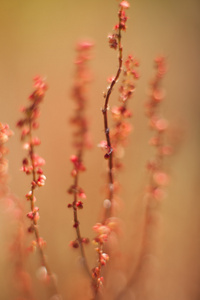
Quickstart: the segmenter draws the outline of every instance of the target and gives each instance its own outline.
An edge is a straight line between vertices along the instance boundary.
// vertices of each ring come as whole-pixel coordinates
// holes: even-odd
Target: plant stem
[[[118,40],[118,68],[115,76],[111,83],[105,96],[105,102],[104,107],[102,110],[104,121],[104,128],[107,144],[107,146],[109,150],[108,167],[109,169],[108,173],[109,177],[109,199],[111,203],[111,206],[108,208],[106,208],[103,220],[104,224],[106,220],[111,215],[112,205],[113,195],[114,193],[114,188],[113,183],[114,185],[113,165],[113,151],[110,137],[110,133],[108,123],[108,116],[107,111],[108,113],[108,107],[110,96],[117,81],[121,73],[122,67],[122,53],[123,49],[121,43],[121,28],[120,24],[121,20],[121,15],[122,11],[120,8],[119,15],[119,21],[118,36],[117,34]]]
[[[40,243],[40,236],[37,222],[36,218],[33,217],[33,226],[37,244],[40,255],[41,260],[41,264],[45,267],[48,275],[51,280],[52,290],[52,294],[60,295],[59,294],[57,284],[54,277],[52,272],[47,262],[46,255],[45,257],[44,251],[41,244]],[[31,163],[33,168],[32,172],[32,176],[33,182],[36,182],[36,173],[34,161],[34,147],[32,143],[32,121],[30,117],[29,119],[29,130],[30,150],[30,155]],[[35,205],[34,204],[34,195],[35,187],[33,184],[31,187],[31,191],[32,195],[30,199],[31,205],[31,211],[34,212]]]

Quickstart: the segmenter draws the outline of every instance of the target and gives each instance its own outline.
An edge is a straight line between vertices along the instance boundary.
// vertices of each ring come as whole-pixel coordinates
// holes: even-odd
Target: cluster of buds
[[[155,122],[153,122],[153,120],[158,119],[157,113],[159,105],[162,101],[163,100],[165,95],[164,91],[161,87],[160,85],[161,81],[166,73],[167,70],[165,58],[161,56],[160,56],[155,59],[155,64],[156,72],[155,76],[150,83],[150,95],[149,100],[146,104],[146,115],[150,118],[150,122],[155,124]]]
[[[114,49],[117,49],[119,42],[121,31],[126,31],[126,25],[127,19],[128,19],[126,15],[126,11],[124,11],[130,7],[130,5],[128,1],[121,1],[119,5],[120,7],[118,14],[119,18],[119,22],[114,26],[114,30],[113,34],[109,34],[108,36],[109,46]]]
[[[155,135],[150,139],[149,144],[156,148],[156,154],[153,160],[149,161],[147,164],[147,168],[151,175],[151,182],[147,188],[147,192],[151,198],[157,201],[161,200],[165,197],[164,187],[168,184],[169,180],[168,174],[164,171],[163,160],[165,156],[171,155],[173,151],[172,146],[165,143],[166,137],[166,131],[168,127],[168,121],[160,116],[159,107],[164,98],[164,92],[161,86],[161,81],[167,70],[165,58],[160,56],[155,59],[156,69],[156,74],[154,78],[150,84],[150,93],[149,100],[146,104],[146,114],[149,119],[149,124]]]
[[[39,106],[43,99],[45,95],[47,89],[47,85],[43,79],[38,76],[34,78],[34,90],[29,97],[29,101],[30,103],[27,107],[23,107],[21,110],[24,116],[17,123],[17,127],[21,128],[21,140],[24,144],[23,143],[23,147],[27,152],[27,156],[23,159],[22,164],[21,170],[27,175],[32,175],[31,185],[31,189],[25,196],[28,202],[30,200],[31,211],[27,214],[27,218],[33,222],[28,229],[28,232],[32,233],[33,231],[37,235],[38,247],[40,247],[39,242],[40,237],[38,236],[38,232],[36,228],[37,223],[39,218],[39,207],[35,206],[36,198],[34,194],[35,189],[38,187],[44,186],[46,178],[43,172],[42,168],[45,163],[45,160],[37,154],[35,152],[35,147],[41,144],[40,140],[37,136],[33,136],[33,131],[39,127],[38,119],[40,112]]]
[[[76,177],[78,172],[82,172],[86,170],[86,169],[83,163],[77,155],[71,155],[70,160],[73,164],[73,169],[71,173],[72,177]]]
[[[122,157],[124,153],[124,147],[127,143],[127,139],[132,129],[131,124],[127,120],[132,116],[132,112],[127,108],[128,101],[132,97],[135,90],[135,82],[139,77],[138,73],[136,69],[139,65],[138,61],[131,55],[129,55],[124,64],[122,84],[119,88],[119,99],[120,105],[112,108],[112,116],[114,123],[114,125],[110,132],[111,142],[112,142],[112,146],[115,152],[115,168],[122,166],[120,162],[119,162]]]
[[[42,167],[45,163],[45,160],[43,158],[36,154],[34,148],[42,143],[37,136],[33,136],[33,131],[39,127],[38,118],[40,114],[39,105],[43,99],[46,91],[47,90],[47,86],[44,80],[39,77],[34,77],[34,86],[35,90],[29,97],[30,105],[21,109],[24,115],[24,117],[17,122],[17,127],[21,128],[21,139],[24,144],[23,148],[28,151],[27,157],[23,158],[21,170],[28,175],[32,175],[33,179],[31,185],[31,189],[35,189],[36,187],[40,187],[44,185],[46,178],[43,173]]]
[[[73,142],[73,146],[77,151],[81,151],[86,148],[90,149],[92,145],[91,140],[88,129],[88,119],[86,115],[85,110],[88,104],[88,84],[91,82],[92,76],[88,67],[88,62],[91,58],[91,54],[90,54],[93,44],[89,42],[79,42],[76,49],[77,51],[77,56],[75,61],[76,69],[73,88],[72,89],[72,98],[74,101],[76,106],[75,108],[75,112],[73,116],[69,122],[74,126],[75,130],[73,134],[74,138]]]
[[[102,246],[106,241],[107,243],[108,237],[109,236],[111,232],[111,228],[107,225],[105,225],[101,223],[97,223],[97,224],[93,226],[93,230],[98,234],[96,238],[94,239],[94,243],[97,242],[95,243],[100,243]]]
[[[79,238],[75,239],[75,240],[70,242],[70,247],[74,248],[76,248],[74,249],[79,248],[80,242],[78,239]],[[81,244],[86,244],[86,245],[90,242],[88,238],[82,238],[81,240]]]
[[[30,219],[35,221],[36,223],[39,218],[39,208],[38,207],[34,207],[34,208],[31,212],[27,213],[27,217]]]
[[[128,55],[128,56],[124,63],[123,73],[123,77],[122,84],[119,89],[120,95],[120,101],[123,103],[130,99],[135,90],[135,86],[134,81],[138,79],[139,77],[139,75],[136,69],[139,65],[139,64],[138,60],[131,55]]]
[[[96,247],[95,249],[97,253],[98,257],[98,266],[94,267],[92,271],[92,276],[95,282],[95,287],[98,291],[98,288],[102,285],[103,281],[102,270],[101,272],[102,267],[106,265],[106,264],[109,259],[109,255],[103,251],[104,245],[107,242],[112,229],[111,228],[109,225],[109,223],[104,224],[100,223],[97,223],[94,227],[93,225],[93,229],[97,234],[98,235],[94,238],[93,242]]]
[[[72,208],[72,206],[74,210],[78,209],[82,209],[83,207],[83,202],[81,200],[77,200],[76,203],[70,203],[68,204],[68,208]],[[87,198],[85,197],[87,196],[82,197],[84,196],[81,196],[86,194],[83,192],[82,191],[82,189],[81,188],[77,189],[79,190],[78,192],[77,195],[83,199]],[[72,185],[70,188],[69,192],[67,193],[72,194],[76,192],[76,191]],[[73,227],[76,228],[78,227],[79,222],[74,222]],[[73,189],[74,191],[75,192],[71,192],[70,190]],[[80,190],[81,190],[81,192],[79,192]]]
[[[93,227],[93,229],[97,235],[96,236],[93,240],[93,244],[95,245],[95,249],[97,253],[98,259],[98,264],[92,271],[92,276],[94,280],[96,290],[97,289],[102,285],[104,279],[102,275],[102,268],[106,265],[109,260],[109,254],[104,251],[105,245],[108,241],[109,238],[112,233],[119,234],[120,234],[120,227],[121,225],[118,218],[112,217],[108,218],[105,223],[96,223]]]
[[[37,247],[41,249],[45,248],[46,246],[46,241],[41,237],[40,237],[36,240],[32,240],[30,245],[27,249],[27,251],[28,253],[35,252],[37,248]],[[34,229],[33,230],[34,232]]]

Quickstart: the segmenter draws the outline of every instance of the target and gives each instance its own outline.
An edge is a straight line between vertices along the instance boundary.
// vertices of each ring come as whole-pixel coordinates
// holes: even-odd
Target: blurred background
[[[19,140],[19,132],[14,126],[21,115],[18,108],[26,104],[28,95],[32,92],[32,78],[38,74],[47,78],[49,89],[41,106],[40,127],[37,134],[43,142],[37,151],[46,161],[44,172],[47,178],[45,187],[38,190],[37,195],[41,218],[39,222],[41,234],[47,242],[48,261],[57,276],[60,289],[67,299],[89,299],[88,290],[75,288],[81,275],[78,251],[69,248],[69,242],[74,239],[75,233],[72,227],[72,211],[66,207],[71,200],[66,191],[72,182],[69,158],[74,151],[71,145],[72,140],[69,119],[73,113],[73,102],[70,97],[70,90],[73,83],[75,48],[76,41],[86,39],[94,42],[93,58],[90,64],[94,77],[91,87],[88,115],[91,121],[91,131],[94,147],[91,151],[86,153],[84,159],[88,171],[81,176],[81,185],[85,190],[87,198],[84,208],[80,213],[81,228],[83,235],[93,239],[92,226],[99,220],[104,196],[102,190],[105,180],[104,171],[106,167],[101,150],[97,146],[100,140],[104,139],[101,109],[103,102],[103,93],[107,86],[106,78],[115,74],[117,66],[117,53],[108,47],[107,36],[117,22],[118,1],[114,0],[93,1],[45,0],[26,1],[22,0],[0,0],[0,122],[9,124],[15,134],[8,143],[10,151],[8,156],[9,162],[10,189],[26,204],[24,196],[29,190],[29,178],[19,171],[25,153]],[[200,106],[199,102],[200,44],[200,2],[196,0],[180,0],[174,1],[146,0],[130,1],[131,8],[127,12],[129,17],[127,32],[123,35],[124,56],[132,52],[140,61],[140,76],[134,98],[130,104],[134,114],[131,121],[134,128],[124,160],[126,167],[119,177],[122,187],[120,192],[123,204],[118,215],[122,222],[121,249],[131,256],[136,250],[141,239],[140,227],[140,209],[142,205],[141,196],[145,186],[147,177],[145,168],[146,162],[154,154],[147,142],[151,136],[144,113],[144,105],[146,101],[149,82],[154,74],[153,61],[158,54],[167,55],[168,71],[163,83],[166,90],[166,97],[162,107],[163,114],[171,123],[181,125],[184,132],[184,140],[177,155],[168,161],[171,179],[166,198],[162,204],[160,215],[162,222],[162,228],[159,240],[159,273],[158,280],[160,288],[155,297],[148,289],[148,285],[141,284],[141,290],[147,290],[143,295],[134,294],[134,290],[129,291],[125,299],[196,300],[200,299],[200,221],[199,180],[200,176],[199,135],[200,128],[199,123]],[[6,300],[13,299],[11,276],[11,263],[8,256],[8,248],[15,230],[15,226],[1,203],[0,222],[0,298]],[[39,264],[35,254],[28,261],[28,267],[35,278],[36,269]],[[92,244],[87,251],[91,267],[95,265],[96,259]],[[39,299],[43,299],[44,287],[34,279],[37,288],[35,292]],[[117,105],[117,98],[114,93],[110,105]],[[131,257],[129,263],[135,265]],[[80,296],[77,290],[84,291]]]

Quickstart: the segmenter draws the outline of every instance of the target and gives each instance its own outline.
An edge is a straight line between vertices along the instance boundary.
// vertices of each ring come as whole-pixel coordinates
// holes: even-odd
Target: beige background
[[[94,142],[94,150],[85,154],[85,160],[88,171],[80,179],[88,197],[84,209],[80,214],[82,231],[86,236],[93,237],[92,227],[98,219],[104,196],[100,191],[105,181],[103,174],[105,167],[101,152],[96,146],[103,137],[102,115],[100,109],[103,104],[102,92],[106,89],[106,78],[116,71],[116,53],[108,47],[106,38],[117,20],[117,1],[103,1],[31,0],[0,0],[0,121],[8,123],[15,133],[9,143],[10,152],[9,157],[10,186],[13,192],[23,199],[29,188],[29,179],[19,172],[20,164],[24,154],[19,139],[19,133],[15,128],[15,123],[20,117],[19,107],[25,104],[26,100],[32,89],[32,77],[38,74],[47,77],[49,88],[42,107],[40,126],[38,134],[43,143],[38,149],[39,154],[46,159],[45,173],[47,180],[45,187],[38,191],[38,205],[40,209],[40,230],[48,245],[47,250],[49,261],[58,278],[60,288],[66,299],[82,299],[72,292],[79,273],[78,253],[69,249],[68,244],[74,237],[71,211],[66,208],[70,198],[65,192],[71,182],[69,157],[73,152],[71,145],[71,131],[68,121],[72,113],[73,103],[70,98],[70,90],[73,80],[74,45],[79,38],[89,38],[95,42],[94,59],[91,64],[95,76],[91,91],[91,101],[88,113],[91,120],[91,130]],[[199,230],[200,226],[199,177],[199,80],[200,20],[199,16],[200,2],[196,0],[159,1],[155,0],[130,1],[128,28],[123,40],[124,54],[133,53],[139,58],[141,64],[140,71],[141,77],[138,82],[135,97],[131,104],[134,115],[132,122],[135,128],[130,140],[130,146],[127,150],[125,159],[126,169],[120,176],[123,188],[121,192],[124,203],[119,215],[123,222],[123,230],[122,247],[125,251],[134,253],[140,236],[139,225],[141,216],[137,214],[141,205],[140,196],[145,185],[146,174],[145,163],[153,153],[147,143],[151,134],[147,128],[147,121],[144,115],[144,105],[149,81],[153,74],[153,59],[158,54],[164,54],[168,57],[169,70],[163,84],[168,92],[163,108],[164,115],[173,122],[180,121],[185,129],[185,140],[179,153],[171,162],[171,180],[167,198],[162,206],[162,236],[159,242],[160,254],[159,263],[161,267],[158,280],[160,288],[158,299],[167,300],[200,300],[200,243]],[[9,217],[2,208],[0,226],[0,295],[2,300],[12,299],[11,284],[8,278],[10,270],[7,253],[7,248],[14,230]],[[88,250],[91,267],[96,263],[92,245]],[[30,259],[29,267],[34,275],[37,264]],[[146,293],[142,299],[156,300],[150,293]],[[43,287],[35,289],[42,300]],[[125,299],[135,299],[130,295]],[[114,97],[110,101],[116,103]]]

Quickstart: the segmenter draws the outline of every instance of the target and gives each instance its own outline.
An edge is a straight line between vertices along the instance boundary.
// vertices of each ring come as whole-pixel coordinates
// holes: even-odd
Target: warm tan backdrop
[[[71,211],[67,209],[67,196],[65,192],[71,181],[70,175],[71,167],[68,159],[73,151],[71,147],[71,133],[68,122],[73,106],[69,96],[73,72],[74,44],[80,38],[89,38],[95,41],[94,60],[92,64],[95,80],[92,88],[89,112],[91,119],[91,128],[95,147],[91,153],[87,153],[85,159],[88,170],[82,177],[82,184],[85,188],[88,199],[81,216],[82,229],[91,239],[93,235],[91,228],[98,219],[103,195],[99,192],[104,182],[102,174],[105,168],[100,150],[96,146],[103,137],[101,107],[103,102],[102,93],[106,87],[106,78],[115,72],[116,64],[116,53],[108,47],[106,38],[117,19],[117,1],[113,0],[105,1],[79,0],[75,1],[63,0],[0,0],[0,121],[8,123],[16,133],[9,143],[10,151],[9,157],[10,185],[13,192],[23,199],[29,188],[29,182],[19,170],[23,152],[15,125],[20,116],[19,107],[24,104],[32,88],[32,77],[38,74],[46,76],[50,88],[42,107],[39,135],[43,142],[38,151],[46,160],[45,173],[47,177],[46,186],[38,192],[41,219],[40,230],[48,244],[47,253],[53,270],[57,273],[61,290],[68,295],[66,299],[77,299],[70,290],[73,284],[72,274],[78,272],[77,254],[68,248],[68,243],[74,236]],[[161,253],[160,300],[200,300],[200,243],[199,230],[200,226],[199,173],[199,80],[200,20],[199,16],[200,2],[196,0],[151,0],[132,1],[129,13],[128,29],[123,42],[126,54],[132,52],[138,57],[141,63],[140,72],[141,76],[134,100],[131,105],[134,112],[133,124],[135,128],[125,159],[127,166],[121,178],[124,187],[122,191],[124,207],[119,216],[124,220],[124,244],[134,246],[134,240],[129,241],[130,236],[138,236],[133,218],[145,180],[145,162],[152,153],[147,144],[150,134],[147,129],[147,122],[143,114],[143,109],[149,80],[153,74],[153,59],[160,52],[168,57],[169,70],[164,82],[167,92],[166,102],[163,106],[164,115],[171,120],[181,120],[185,129],[185,141],[178,156],[173,159],[171,171],[172,177],[168,195],[162,207],[163,225],[162,241],[160,245]],[[7,247],[12,234],[9,218],[4,212],[0,212],[0,299],[11,300],[10,284],[7,278],[9,274],[9,265],[7,261]],[[91,247],[89,252],[92,256],[91,265],[96,261]]]

